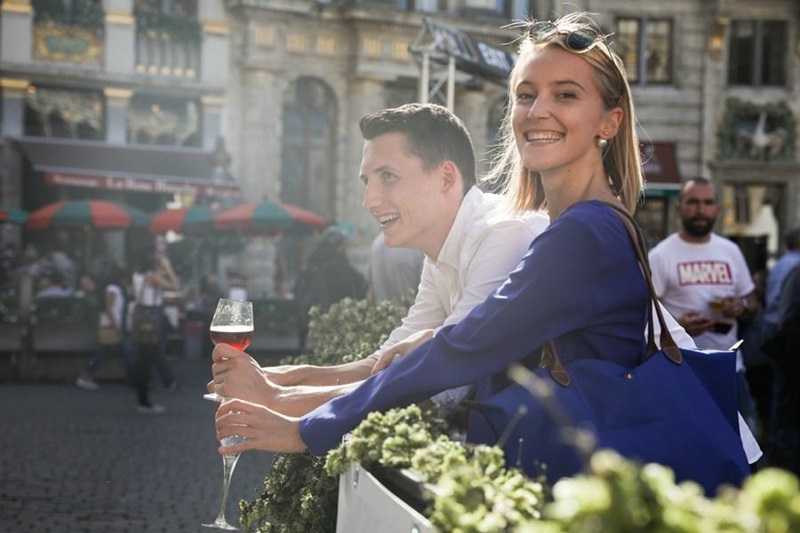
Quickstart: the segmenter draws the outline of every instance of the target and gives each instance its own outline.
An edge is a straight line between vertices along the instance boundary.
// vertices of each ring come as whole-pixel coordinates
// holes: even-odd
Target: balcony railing
[[[201,31],[200,23],[195,19],[190,19],[159,13],[136,12],[137,31],[136,40],[136,71],[144,74],[190,78],[196,78],[199,74]]]

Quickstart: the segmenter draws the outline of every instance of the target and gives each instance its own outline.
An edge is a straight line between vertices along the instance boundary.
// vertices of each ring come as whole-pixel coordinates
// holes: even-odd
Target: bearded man
[[[704,177],[694,177],[683,183],[676,208],[676,214],[681,227],[653,248],[649,255],[654,287],[661,302],[693,338],[698,348],[715,349],[728,349],[739,340],[738,321],[752,317],[757,313],[759,305],[755,292],[755,285],[742,252],[735,243],[712,232],[719,213],[714,184]],[[748,389],[742,355],[740,350],[737,356],[737,391],[740,411],[754,433],[758,434],[755,407]]]

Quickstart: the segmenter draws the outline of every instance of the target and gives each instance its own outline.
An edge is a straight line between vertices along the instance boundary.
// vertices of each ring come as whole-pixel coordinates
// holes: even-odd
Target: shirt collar
[[[494,207],[499,199],[496,195],[486,194],[473,185],[463,198],[456,216],[439,253],[437,261],[431,261],[436,265],[449,265],[454,268],[458,268],[462,248],[468,234],[467,230],[472,222],[488,207]]]

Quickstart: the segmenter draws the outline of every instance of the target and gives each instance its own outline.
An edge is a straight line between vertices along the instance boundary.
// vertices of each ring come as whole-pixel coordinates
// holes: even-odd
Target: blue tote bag
[[[708,495],[713,495],[722,483],[739,486],[750,470],[739,435],[736,403],[735,352],[679,349],[671,338],[659,305],[651,306],[648,348],[637,366],[629,367],[601,359],[578,359],[562,365],[552,341],[545,346],[540,366],[515,378],[517,382],[499,390],[491,390],[490,380],[479,385],[476,409],[470,417],[467,439],[472,442],[501,445],[508,464],[520,467],[531,477],[544,476],[549,482],[584,471],[589,454],[595,449],[610,448],[626,457],[643,463],[656,462],[672,468],[678,481],[692,480],[700,484]],[[657,302],[639,232],[627,212],[619,210],[631,237],[650,289],[651,300]],[[661,351],[655,346],[653,307],[661,327]]]

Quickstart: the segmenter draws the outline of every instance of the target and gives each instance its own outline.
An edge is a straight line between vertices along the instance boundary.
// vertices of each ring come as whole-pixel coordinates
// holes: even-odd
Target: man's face
[[[714,185],[708,184],[702,184],[692,183],[684,189],[678,207],[678,213],[684,232],[693,237],[704,237],[710,234],[712,230],[719,212],[719,208],[716,202]]]
[[[363,206],[378,221],[388,246],[413,248],[435,258],[442,243],[438,242],[444,217],[441,216],[444,199],[442,168],[427,172],[421,159],[407,152],[405,133],[388,133],[364,142],[360,177],[365,186]]]

